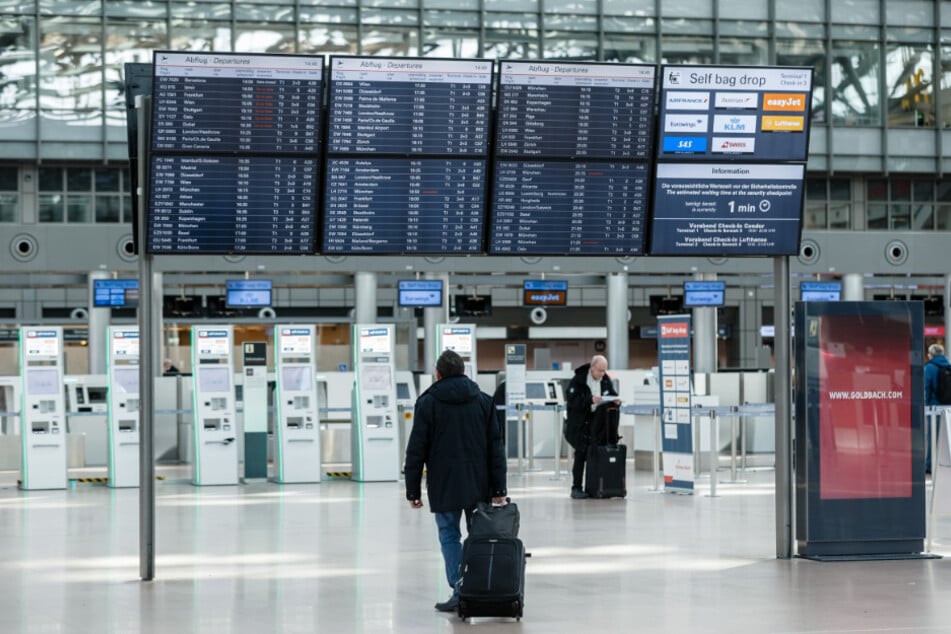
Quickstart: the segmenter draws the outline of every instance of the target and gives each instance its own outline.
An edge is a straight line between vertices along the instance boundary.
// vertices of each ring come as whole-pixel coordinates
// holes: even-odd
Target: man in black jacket
[[[574,449],[574,460],[572,470],[572,480],[571,499],[583,499],[589,497],[583,488],[583,480],[587,450],[590,439],[590,425],[597,407],[603,401],[616,400],[603,397],[618,396],[607,373],[607,359],[600,355],[594,355],[590,362],[577,369],[568,386],[566,397],[566,405],[567,415],[565,429],[565,438]]]
[[[472,513],[478,502],[491,500],[498,504],[504,503],[506,494],[506,463],[501,435],[492,398],[480,390],[477,384],[464,375],[464,361],[456,352],[446,350],[436,362],[435,383],[418,397],[414,410],[414,422],[408,444],[404,469],[407,498],[414,509],[422,509],[421,484],[423,468],[427,469],[427,490],[430,507],[435,516],[448,582],[453,594],[447,601],[435,604],[437,610],[447,612],[456,611],[458,603],[458,586],[462,548],[460,522],[464,511],[468,528]]]

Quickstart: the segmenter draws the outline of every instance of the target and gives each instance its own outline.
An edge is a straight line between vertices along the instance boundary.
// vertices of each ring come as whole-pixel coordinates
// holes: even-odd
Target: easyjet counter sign
[[[660,334],[661,338],[685,338],[689,337],[689,330],[686,322],[677,322],[679,323],[661,324],[660,329]]]
[[[763,99],[763,111],[780,111],[801,112],[805,112],[805,95],[798,93],[765,93]]]

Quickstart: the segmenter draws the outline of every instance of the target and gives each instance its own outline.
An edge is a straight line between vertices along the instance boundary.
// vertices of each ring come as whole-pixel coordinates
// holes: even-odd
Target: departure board
[[[655,85],[655,66],[502,61],[499,79],[499,120],[497,136],[497,156],[512,156],[557,158],[650,159]]]
[[[317,170],[319,166],[323,57],[227,53],[188,53],[155,51],[153,62],[153,94],[147,251],[157,254],[305,254],[315,252]]]
[[[322,252],[337,254],[466,254],[482,252],[493,62],[488,60],[463,60],[363,57],[331,57],[328,111],[327,161],[325,173]]]
[[[643,253],[656,86],[656,67],[648,65],[607,64],[539,61],[501,61],[498,83],[498,125],[496,129],[496,156],[488,251],[493,254],[555,255],[634,255]]]

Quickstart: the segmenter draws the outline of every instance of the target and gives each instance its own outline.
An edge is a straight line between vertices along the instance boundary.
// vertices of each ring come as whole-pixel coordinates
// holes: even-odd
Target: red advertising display
[[[881,315],[862,316],[859,321],[852,315],[826,315],[819,318],[819,407],[822,424],[820,431],[820,499],[910,498],[912,492],[912,362],[909,342],[911,338],[910,323]]]

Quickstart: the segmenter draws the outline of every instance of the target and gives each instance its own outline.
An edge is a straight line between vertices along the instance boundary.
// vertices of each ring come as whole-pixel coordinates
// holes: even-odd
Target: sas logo
[[[745,92],[718,92],[715,97],[715,108],[722,109],[755,109],[758,105],[758,97],[757,93]]]
[[[665,126],[664,130],[667,132],[706,132],[708,128],[709,118],[707,115],[690,115],[668,114],[665,118]]]
[[[690,137],[672,136],[663,138],[663,153],[704,153],[707,149],[707,141],[706,137]]]
[[[720,133],[742,133],[755,131],[757,116],[739,115],[715,115],[713,125],[713,131]]]
[[[666,94],[666,110],[701,110],[705,111],[709,109],[710,96],[710,92],[695,92],[671,91]]]
[[[711,146],[712,152],[717,153],[754,153],[755,149],[755,137],[714,137]]]
[[[660,324],[660,334],[661,338],[685,338],[689,337],[689,330],[686,322],[674,322],[676,323]]]

